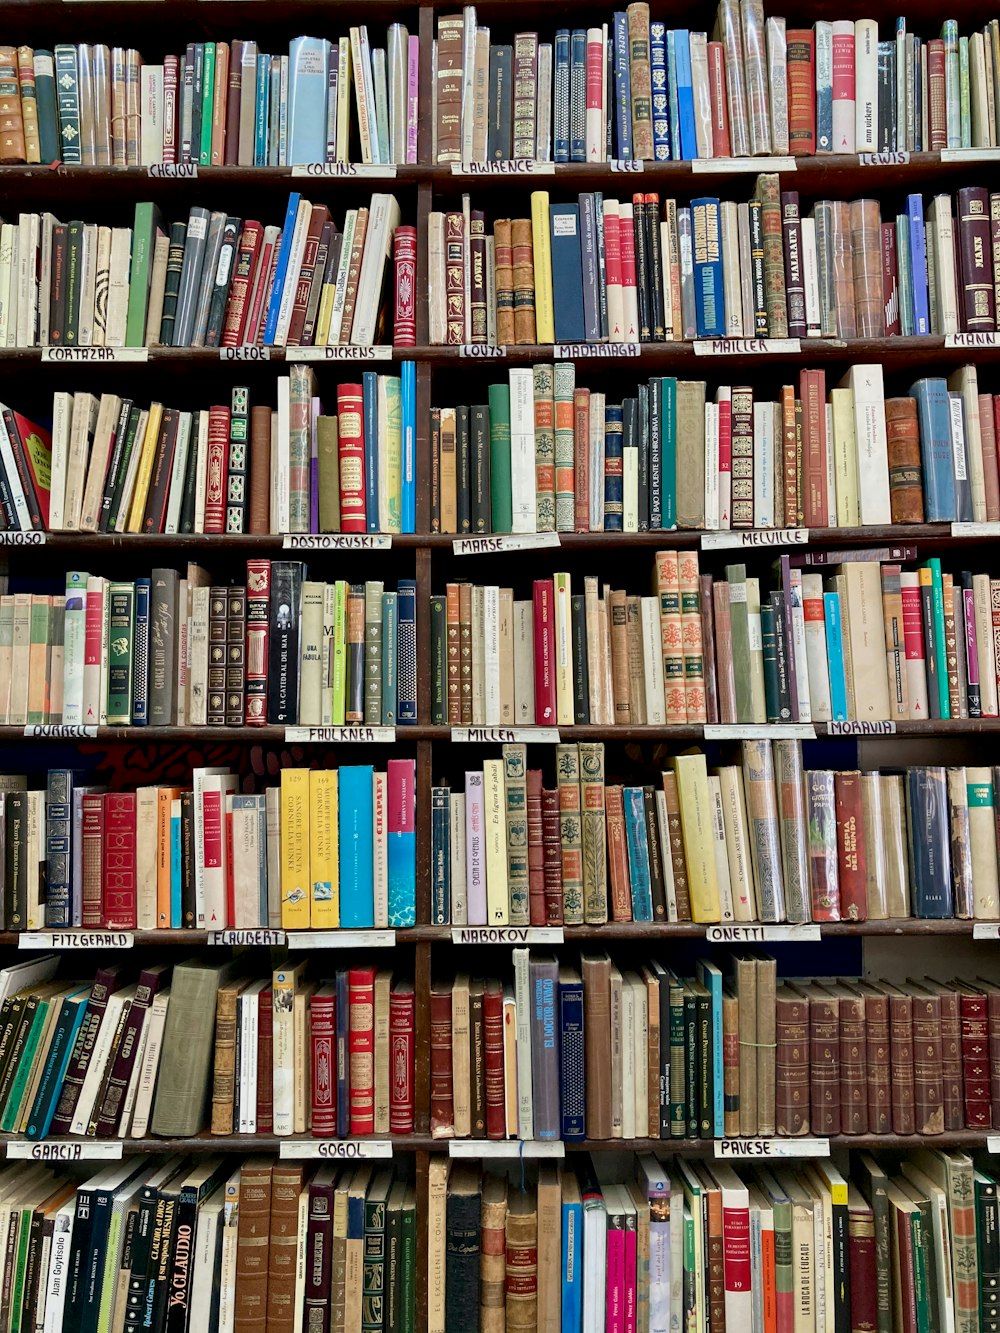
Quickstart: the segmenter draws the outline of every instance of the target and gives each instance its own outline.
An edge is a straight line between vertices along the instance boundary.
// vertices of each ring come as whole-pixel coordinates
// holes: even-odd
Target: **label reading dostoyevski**
[[[455,743],[498,743],[502,744],[523,743],[558,744],[560,740],[560,734],[557,728],[535,727],[454,727],[451,731],[451,740]]]
[[[35,530],[27,531],[5,531],[0,534],[0,545],[15,546],[37,546],[46,544],[47,536],[46,532]]]
[[[548,548],[560,546],[560,534],[555,532],[520,534],[500,534],[484,536],[456,537],[453,541],[453,554],[458,555],[475,555]]]
[[[148,348],[92,346],[78,346],[74,347],[45,345],[41,350],[41,361],[52,363],[139,363],[148,361]]]
[[[451,173],[456,176],[531,175],[538,176],[555,174],[555,164],[551,162],[541,162],[527,158],[498,161],[451,163]]]
[[[728,923],[723,925],[710,925],[706,927],[706,941],[714,943],[753,942],[760,943],[794,942],[817,941],[821,939],[820,924],[812,923],[795,924],[781,923]]]
[[[49,1140],[37,1142],[26,1141],[10,1142],[6,1145],[6,1155],[9,1160],[22,1160],[70,1162],[88,1160],[120,1160],[123,1155],[123,1143],[119,1141],[70,1141]]]
[[[363,362],[391,360],[393,347],[386,345],[358,346],[341,345],[332,346],[290,347],[285,349],[285,362],[357,361]]]
[[[381,533],[335,533],[331,534],[284,534],[282,545],[284,550],[390,550],[392,545],[392,535]]]
[[[829,1153],[829,1139],[789,1137],[785,1138],[750,1138],[716,1139],[714,1146],[715,1158],[741,1158],[745,1159],[768,1158],[826,1157]]]
[[[726,530],[705,532],[701,537],[702,550],[741,548],[774,547],[793,545],[807,545],[809,538],[809,530],[804,528],[777,528],[771,529]]]
[[[801,351],[800,339],[730,338],[718,338],[716,339],[701,339],[693,341],[694,355],[701,356],[756,355],[767,356],[797,354]]]
[[[394,727],[356,726],[322,726],[314,727],[292,726],[285,729],[285,743],[325,743],[390,744],[394,743],[396,734]]]
[[[590,343],[556,344],[553,348],[553,360],[571,360],[591,358],[604,358],[639,357],[641,344],[637,343]]]
[[[329,178],[356,178],[395,179],[397,175],[396,165],[380,164],[346,163],[315,163],[293,165],[291,171],[292,178],[324,177]]]
[[[285,943],[285,932],[281,930],[261,928],[231,928],[208,932],[207,940],[208,946],[242,946],[246,947],[261,946],[279,946]]]
[[[563,927],[515,927],[460,926],[452,928],[452,943],[457,944],[545,945],[561,944],[565,941]]]
[[[134,944],[134,934],[129,931],[114,931],[56,930],[50,931],[22,932],[18,937],[18,948],[23,949],[33,949],[38,948],[62,950],[79,949],[114,949],[131,948]]]
[[[283,1140],[279,1146],[279,1157],[288,1160],[351,1160],[392,1158],[392,1144],[390,1140],[343,1139]]]

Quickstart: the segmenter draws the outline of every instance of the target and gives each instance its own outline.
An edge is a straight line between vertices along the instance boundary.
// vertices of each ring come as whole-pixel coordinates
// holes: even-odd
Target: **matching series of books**
[[[797,1318],[807,1327],[879,1328],[891,1333],[926,1325],[948,1330],[989,1326],[995,1306],[997,1187],[991,1160],[929,1147],[894,1155],[856,1152],[834,1164],[828,1157],[794,1166],[740,1164],[641,1153],[627,1166],[608,1167],[602,1157],[577,1156],[566,1167],[542,1161],[531,1175],[482,1173],[477,1164],[431,1158],[429,1193],[429,1327],[432,1333],[463,1329],[497,1333],[506,1328],[592,1333],[636,1327],[660,1333],[677,1326],[703,1331],[737,1327],[756,1333],[793,1327]],[[478,1296],[478,1320],[468,1309]]]
[[[597,925],[609,922],[825,922],[906,918],[995,920],[1000,914],[998,881],[997,768],[916,766],[890,773],[804,769],[801,742],[744,740],[739,763],[708,766],[705,755],[693,751],[673,757],[654,781],[606,783],[603,742],[557,745],[553,787],[545,787],[543,769],[528,769],[524,744],[506,744],[500,757],[464,773],[464,787],[432,787],[432,922],[477,925]]]
[[[19,1324],[48,1330],[141,1327],[164,1333],[180,1318],[185,1327],[213,1327],[223,1333],[267,1323],[284,1333],[310,1326],[356,1329],[398,1330],[409,1333],[415,1329],[416,1247],[416,1189],[388,1165],[312,1166],[265,1157],[193,1159],[174,1154],[162,1160],[131,1156],[94,1175],[62,1175],[26,1162],[3,1168],[4,1280],[9,1283],[11,1318]]]
[[[200,959],[143,966],[137,976],[117,964],[100,968],[91,984],[56,976],[58,957],[51,955],[0,973],[5,996],[0,1011],[0,1118],[6,1130],[36,1139],[65,1134],[102,1138],[193,1137],[208,1130],[217,1135],[271,1133],[281,1136],[311,1132],[319,1138],[413,1132],[414,1121],[414,998],[412,984],[364,964],[341,970],[329,981],[307,975],[307,961],[278,965],[261,977],[235,960],[214,963]]]
[[[348,210],[340,230],[326,205],[314,205],[292,192],[281,228],[194,205],[186,218],[166,223],[156,203],[137,203],[132,227],[111,227],[83,221],[60,222],[52,213],[23,213],[0,228],[0,347],[156,346],[193,347],[373,345],[393,322],[393,310],[385,310],[388,260],[395,248],[405,298],[395,315],[395,342],[405,346],[414,317],[415,231],[400,232],[400,207],[392,194],[373,193],[369,206]],[[396,291],[397,280],[390,276],[388,292]]]
[[[267,55],[255,40],[189,42],[183,55],[166,54],[158,64],[145,63],[137,49],[93,43],[60,44],[49,50],[0,46],[0,113],[6,120],[0,163],[55,163],[89,166],[145,166],[163,163],[192,163],[201,165],[277,166],[331,162],[404,163],[417,161],[418,42],[401,23],[388,26],[385,47],[371,48],[367,26],[352,27],[344,38],[296,37],[288,45],[287,53]]]
[[[807,215],[795,190],[782,190],[777,174],[762,174],[747,204],[700,196],[685,207],[656,193],[636,193],[630,201],[605,198],[601,192],[581,193],[576,201],[552,203],[546,190],[530,194],[530,217],[494,219],[492,236],[487,236],[486,214],[463,195],[461,208],[428,215],[430,342],[452,344],[639,343],[722,338],[872,338],[996,331],[996,287],[1000,242],[992,237],[993,195],[975,185],[934,197],[925,212],[921,194],[907,195],[905,212],[884,221],[878,199],[819,200]]]

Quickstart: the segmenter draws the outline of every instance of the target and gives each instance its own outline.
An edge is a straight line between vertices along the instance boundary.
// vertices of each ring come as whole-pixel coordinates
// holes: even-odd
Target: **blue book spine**
[[[907,214],[909,221],[910,266],[913,299],[914,335],[925,335],[930,333],[924,216],[921,194],[907,195]]]
[[[653,916],[649,866],[649,857],[644,804],[644,793],[642,787],[626,787],[623,793],[626,837],[632,898],[633,920],[637,922],[652,922]]]
[[[302,36],[292,39],[289,48],[288,136],[287,161],[289,165],[323,162],[326,156],[327,111],[327,96],[329,76],[329,42],[324,38]]]
[[[697,156],[697,145],[695,124],[693,78],[690,51],[690,36],[688,30],[676,30],[676,52],[678,111],[681,146],[681,156],[683,160],[694,160]]]
[[[586,140],[585,135],[586,113],[586,29],[574,29],[571,36],[570,103],[570,160],[574,162],[586,162]]]
[[[149,681],[149,613],[151,586],[150,577],[136,579],[135,590],[135,616],[133,654],[133,690],[132,719],[133,725],[146,725],[148,721]]]
[[[832,100],[833,37],[831,24],[822,22],[815,25],[816,65],[816,137],[817,153],[829,153],[833,151]]]
[[[623,411],[621,405],[607,404],[605,410],[605,459],[604,468],[605,486],[604,525],[605,531],[623,531]]]
[[[661,514],[662,527],[666,530],[674,529],[677,524],[676,501],[677,480],[676,459],[676,390],[677,382],[675,377],[664,376],[660,381],[660,405],[659,424],[660,428]]]
[[[170,825],[170,849],[171,859],[170,868],[171,872],[170,879],[171,900],[170,911],[170,928],[179,929],[182,923],[182,819],[180,814],[171,816]]]
[[[671,29],[666,34],[667,66],[670,130],[671,160],[678,160],[682,159],[680,128],[680,118],[677,79],[676,32]]]
[[[268,304],[263,341],[265,345],[272,346],[276,330],[283,287],[285,282],[295,226],[300,200],[299,192],[290,193],[282,230],[274,281]]]
[[[847,721],[846,688],[839,595],[834,592],[828,592],[823,594],[828,664],[830,681],[832,718],[836,721]]]
[[[916,400],[923,476],[925,522],[951,522],[957,520],[957,511],[954,466],[950,425],[950,409],[947,383],[942,377],[921,379],[911,387],[910,395]]]
[[[397,703],[398,617],[397,594],[392,592],[383,592],[382,601],[382,708],[381,721],[383,726],[395,726],[397,714]]]
[[[446,787],[433,787],[431,793],[431,828],[432,844],[431,907],[432,925],[446,925],[450,923],[450,789]]]
[[[379,452],[377,388],[378,376],[376,372],[367,371],[362,373],[365,480],[367,528],[369,532],[377,532],[379,528],[378,456]]]
[[[269,91],[270,87],[270,57],[260,54],[257,59],[257,71],[255,117],[254,166],[267,166],[268,156]]]
[[[560,1069],[561,1105],[561,1136],[564,1141],[582,1140],[586,1137],[585,1116],[584,1056],[584,1019],[582,983],[577,975],[573,981],[559,982]]]
[[[417,722],[416,664],[416,580],[399,580],[397,587],[397,694],[396,719],[398,724],[409,724]]]
[[[570,161],[570,33],[568,29],[561,29],[556,32],[554,41],[553,104],[553,162],[565,163]]]
[[[650,63],[652,98],[651,102],[654,161],[669,161],[671,157],[670,112],[667,72],[666,40],[665,23],[653,21],[650,25]]]
[[[55,1034],[47,1056],[45,1067],[32,1108],[26,1131],[28,1138],[41,1139],[45,1137],[51,1124],[62,1088],[63,1079],[72,1053],[78,1031],[87,1009],[86,993],[66,997],[62,1004]]]
[[[632,134],[630,70],[627,13],[615,11],[613,22],[615,106],[617,156],[624,160],[631,159],[633,154]]]
[[[723,1044],[722,1033],[722,975],[717,967],[698,962],[698,978],[709,992],[711,998],[712,1020],[713,1090],[714,1123],[714,1135],[720,1138],[724,1136]]]
[[[724,337],[726,330],[721,247],[721,223],[720,200],[711,198],[692,199],[692,255],[697,332],[700,338]]]
[[[373,765],[350,765],[339,769],[339,804],[340,925],[346,928],[372,928],[374,924],[372,831],[373,825]]]
[[[597,243],[598,223],[595,206],[595,195],[591,193],[579,194],[579,213],[585,337],[588,342],[597,342],[601,340],[601,315],[599,294],[602,287]]]
[[[46,841],[46,895],[45,922],[50,929],[71,926],[72,800],[73,774],[71,770],[57,769],[48,772],[45,811]]]
[[[550,209],[551,258],[553,290],[560,295],[554,306],[555,335],[557,343],[583,342],[586,338],[579,206],[574,204],[551,204]]]
[[[336,1076],[337,1098],[337,1132],[339,1137],[344,1138],[350,1135],[349,1023],[349,974],[347,969],[340,969],[336,975],[336,1049],[337,1061]]]
[[[562,1206],[562,1268],[561,1333],[582,1333],[582,1272],[583,1250],[583,1211],[581,1202],[564,1202]]]
[[[952,918],[953,914],[952,881],[950,858],[951,841],[946,771],[942,768],[912,767],[906,772],[906,788],[908,812],[907,831],[913,895],[912,899],[914,916],[926,919]],[[969,783],[966,788],[969,807],[994,807],[993,784]]]
[[[948,391],[949,423],[955,480],[956,516],[957,521],[971,521],[973,516],[969,462],[968,432],[965,415],[963,394],[958,391]]]
[[[416,480],[416,381],[414,361],[402,361],[401,366],[401,389],[402,452],[401,469],[402,478],[401,489],[401,532],[408,535],[416,532],[415,508]]]

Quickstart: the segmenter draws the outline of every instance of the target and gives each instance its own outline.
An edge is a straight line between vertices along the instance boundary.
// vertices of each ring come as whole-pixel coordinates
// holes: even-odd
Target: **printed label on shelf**
[[[120,1160],[123,1155],[123,1141],[86,1140],[78,1141],[48,1140],[39,1142],[23,1141],[11,1141],[6,1144],[6,1157],[10,1160],[60,1161],[103,1160]]]
[[[285,728],[285,743],[370,743],[391,744],[395,742],[396,728],[391,726],[293,726]]]
[[[506,345],[493,346],[486,344],[461,344],[459,348],[459,358],[478,359],[504,359],[508,353]]]
[[[174,179],[196,179],[198,175],[198,163],[155,163],[147,165],[147,177],[151,178]]]
[[[855,720],[851,721],[831,721],[826,724],[827,734],[833,736],[845,736],[892,735],[896,734],[896,722],[889,720]]]
[[[449,1143],[449,1156],[453,1158],[547,1158],[560,1159],[565,1157],[565,1144],[560,1140],[553,1141],[521,1140],[485,1140],[479,1139],[459,1140],[451,1139]]]
[[[809,530],[804,528],[779,528],[771,529],[730,530],[711,531],[703,533],[701,537],[701,546],[702,550],[741,548],[770,547],[793,545],[806,545],[809,540]]]
[[[558,729],[539,726],[531,727],[474,727],[452,727],[451,732],[451,740],[455,743],[528,743],[557,744],[561,741]]]
[[[1000,149],[994,148],[953,148],[940,150],[940,162],[947,163],[995,162],[1000,160]]]
[[[464,537],[456,537],[453,541],[453,555],[472,555],[560,547],[560,534],[555,532],[522,534],[499,534],[486,536]]]
[[[732,740],[753,739],[757,740],[790,739],[816,739],[815,725],[808,723],[745,724],[706,724],[703,730],[704,740]]]
[[[876,153],[863,153],[859,155],[859,165],[863,167],[884,167],[909,164],[910,156],[909,151],[884,151]]]
[[[714,1152],[715,1158],[724,1159],[826,1157],[830,1153],[829,1138],[736,1138],[715,1140]]]
[[[727,174],[743,172],[756,174],[760,172],[788,172],[797,170],[794,156],[768,156],[766,157],[725,157],[704,159],[698,158],[691,162],[692,174]]]
[[[987,940],[985,939],[993,940],[1000,939],[1000,922],[976,921],[973,925],[973,940]]]
[[[36,530],[28,531],[8,531],[0,532],[0,545],[17,546],[34,546],[46,544],[47,533]]]
[[[285,943],[285,934],[284,930],[261,928],[231,928],[222,930],[208,931],[207,942],[209,946],[278,946]]]
[[[380,533],[341,533],[339,534],[285,534],[283,538],[283,550],[390,550],[392,545],[392,535]]]
[[[1000,522],[992,521],[982,522],[957,522],[951,524],[951,535],[955,537],[980,538],[995,538],[1000,537]]]
[[[90,346],[78,346],[74,347],[46,345],[42,347],[41,361],[60,363],[136,363],[148,361],[149,348]]]
[[[509,926],[499,927],[477,926],[452,927],[452,944],[551,945],[564,943],[564,931],[562,927],[537,927]]]
[[[343,1139],[316,1139],[311,1141],[297,1140],[282,1140],[279,1145],[279,1158],[289,1160],[333,1159],[342,1160],[365,1159],[384,1159],[392,1157],[392,1140]]]
[[[289,363],[300,362],[345,361],[391,361],[393,348],[389,345],[354,346],[337,344],[329,346],[289,347],[285,348],[285,361]]]
[[[993,332],[961,332],[946,335],[944,342],[945,348],[960,348],[993,347],[1000,346],[1000,334]]]
[[[293,165],[291,169],[292,178],[303,178],[316,177],[339,178],[361,177],[380,179],[395,179],[397,175],[396,165],[364,163],[327,163],[315,162],[311,163]]]
[[[636,357],[640,356],[640,343],[590,343],[556,344],[553,348],[553,360],[568,360],[589,358]]]
[[[24,737],[29,738],[41,737],[48,738],[96,738],[99,728],[95,725],[51,724],[27,724],[24,729]]]
[[[988,1135],[986,1139],[986,1145],[987,1151],[991,1154],[1000,1154],[1000,1135]]]
[[[608,165],[612,173],[617,173],[636,174],[644,172],[644,161],[632,159],[610,159]]]
[[[821,929],[818,923],[791,924],[783,923],[728,923],[724,925],[710,925],[706,927],[706,941],[714,943],[752,942],[802,942],[817,941],[821,939]]]
[[[780,355],[801,353],[800,339],[742,338],[718,338],[693,340],[694,356],[753,355]]]
[[[260,362],[269,361],[271,356],[271,347],[247,345],[234,347],[219,347],[219,361]]]
[[[527,157],[507,160],[480,162],[460,162],[451,164],[451,174],[458,176],[518,175],[531,175],[542,176],[555,174],[555,164],[551,162],[541,162]]]
[[[289,949],[326,949],[391,948],[395,947],[395,929],[338,929],[329,931],[318,930],[286,931],[286,942]]]
[[[134,944],[134,934],[130,931],[53,930],[49,931],[28,931],[18,935],[18,949],[115,949],[132,948]]]

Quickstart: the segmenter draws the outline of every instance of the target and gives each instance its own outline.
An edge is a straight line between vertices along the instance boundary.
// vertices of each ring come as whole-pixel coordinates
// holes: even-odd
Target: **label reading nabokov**
[[[801,349],[799,339],[743,338],[718,338],[714,339],[701,339],[693,341],[694,355],[699,356],[756,355],[770,356],[775,355],[798,354]]]
[[[123,1143],[119,1141],[71,1141],[49,1140],[37,1142],[26,1141],[8,1142],[6,1146],[6,1157],[10,1160],[60,1161],[103,1160],[120,1160],[123,1155]]]
[[[644,172],[644,161],[633,159],[610,159],[608,164],[612,173],[616,173],[635,174]]]
[[[697,158],[691,162],[692,174],[730,174],[742,172],[755,174],[759,172],[786,173],[797,169],[796,159],[792,156],[770,156],[766,157],[743,157]]]
[[[459,356],[463,359],[504,359],[507,354],[507,347],[503,345],[473,344],[460,344],[459,349]]]
[[[479,1139],[461,1140],[449,1140],[449,1156],[453,1158],[557,1158],[565,1158],[565,1144],[560,1140],[505,1140],[491,1141]]]
[[[553,348],[553,360],[571,360],[591,358],[624,358],[638,357],[640,353],[640,343],[590,343],[556,344]]]
[[[165,179],[196,179],[198,175],[198,164],[192,163],[155,163],[147,165],[147,177]]]
[[[289,347],[285,348],[285,361],[289,363],[298,362],[353,361],[366,362],[391,360],[393,348],[387,345],[354,346],[337,344],[329,346]]]
[[[538,176],[555,174],[555,164],[551,162],[541,162],[528,158],[518,158],[509,160],[478,162],[469,162],[451,163],[451,175],[462,176],[519,175],[534,175]]]
[[[852,721],[831,721],[826,724],[827,735],[842,736],[892,735],[896,733],[896,723],[890,720]]]
[[[830,1151],[828,1138],[811,1138],[790,1137],[786,1138],[736,1138],[715,1140],[714,1151],[715,1158],[735,1158],[752,1159],[756,1158],[827,1157]]]
[[[30,530],[28,531],[8,531],[0,532],[0,545],[15,546],[36,546],[46,544],[47,535],[44,531]]]
[[[395,179],[397,175],[396,166],[387,164],[341,163],[313,163],[292,165],[291,178],[325,177],[330,178],[356,178]]]
[[[219,361],[260,362],[269,361],[271,356],[271,348],[264,346],[247,345],[234,347],[219,347]]]
[[[557,728],[535,727],[452,727],[451,732],[451,740],[455,743],[498,743],[502,744],[527,743],[558,744],[560,740],[560,734]]]
[[[279,1158],[294,1160],[351,1160],[392,1158],[392,1142],[387,1140],[344,1139],[284,1140],[279,1144]]]
[[[92,346],[57,346],[47,345],[42,348],[41,362],[54,363],[139,363],[148,361],[148,348]]]
[[[503,534],[469,537],[458,537],[453,540],[453,554],[457,556],[462,555],[475,555],[548,548],[560,546],[560,534],[555,532],[520,534]]]
[[[283,945],[285,941],[285,931],[276,929],[256,928],[229,928],[223,930],[209,931],[207,937],[207,942],[210,947],[227,946],[262,946],[266,947]]]
[[[285,743],[365,743],[391,744],[395,742],[395,728],[390,726],[317,726],[313,727],[297,726],[285,727]]]
[[[777,528],[771,529],[726,530],[705,532],[701,537],[701,546],[702,550],[741,548],[797,546],[806,545],[809,539],[809,530],[804,528]]]
[[[34,949],[38,948],[62,950],[79,949],[116,949],[131,948],[134,944],[134,934],[130,931],[114,931],[55,930],[47,931],[22,932],[18,937],[18,949]]]
[[[946,348],[970,348],[985,347],[990,348],[1000,346],[1000,334],[993,332],[959,332],[946,335],[944,343]]]
[[[29,738],[96,738],[99,728],[95,725],[53,724],[27,724],[24,729],[24,737]]]
[[[735,740],[754,739],[758,740],[779,739],[816,739],[815,725],[808,723],[776,723],[774,724],[706,724],[703,730],[704,740]]]
[[[452,944],[544,945],[564,944],[564,931],[562,927],[522,927],[516,926],[498,927],[476,926],[452,927]]]
[[[884,167],[900,165],[909,165],[909,151],[885,151],[876,153],[863,153],[859,155],[859,165],[863,167]]]
[[[282,546],[286,550],[390,550],[392,545],[392,535],[381,533],[336,533],[332,534],[284,534]]]
[[[395,947],[395,931],[391,929],[345,929],[325,931],[286,931],[286,941],[288,949],[334,949],[391,948]]]
[[[723,925],[710,925],[706,927],[706,941],[712,943],[755,943],[802,942],[817,941],[822,938],[819,923],[790,924],[786,923],[728,923]]]

